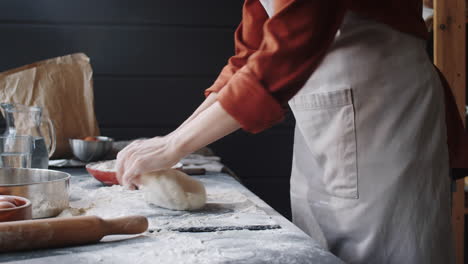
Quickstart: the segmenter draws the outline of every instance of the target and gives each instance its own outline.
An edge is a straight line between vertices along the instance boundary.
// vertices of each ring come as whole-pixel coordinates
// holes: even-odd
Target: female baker
[[[207,98],[183,124],[169,135],[135,142],[119,153],[117,162],[119,182],[131,187],[138,183],[138,177],[142,173],[170,167],[186,155],[229,134],[240,128],[255,134],[282,120],[288,101],[296,120],[293,164],[291,180],[291,202],[294,223],[347,263],[451,263],[453,256],[450,221],[450,197],[449,158],[443,88],[437,73],[425,51],[426,30],[421,15],[421,0],[275,0],[246,0],[243,9],[243,19],[235,34],[235,54],[224,68],[215,82],[206,92]]]

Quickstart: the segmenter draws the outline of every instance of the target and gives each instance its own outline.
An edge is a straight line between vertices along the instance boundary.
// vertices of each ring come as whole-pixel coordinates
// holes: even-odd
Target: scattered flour
[[[155,206],[147,203],[144,198],[144,192],[137,190],[129,190],[120,185],[116,185],[94,189],[82,188],[85,186],[94,183],[94,179],[90,179],[76,184],[72,184],[70,188],[71,199],[70,206],[59,215],[59,217],[66,217],[82,215],[95,215],[104,218],[111,218],[132,215],[144,215],[148,217],[149,223],[149,229],[162,230],[167,230],[190,227],[225,226],[264,225],[277,224],[272,218],[259,208],[244,195],[237,190],[230,188],[224,188],[214,187],[210,184],[205,184],[207,195],[207,202],[205,206],[199,210],[187,212],[188,211],[174,211]]]
[[[323,261],[322,257],[327,256],[326,252],[319,248],[312,242],[304,237],[286,230],[267,231],[243,231],[199,234],[187,233],[164,232],[146,235],[125,246],[125,254],[117,254],[114,248],[110,247],[102,248],[97,251],[89,252],[74,253],[74,258],[79,258],[79,263],[130,263],[134,264],[153,263],[163,264],[184,263],[188,264],[211,263],[292,263],[337,263],[333,262]]]
[[[175,232],[170,229],[181,227],[208,226],[232,226],[277,224],[270,217],[237,188],[233,188],[233,184],[219,180],[214,185],[215,181],[207,177],[201,179],[205,185],[207,193],[207,205],[199,211],[190,212],[168,210],[147,204],[143,199],[143,192],[126,190],[122,186],[100,187],[93,178],[72,179],[70,208],[62,213],[62,217],[78,215],[95,215],[106,218],[140,214],[148,217],[152,231],[139,235],[120,239],[120,243],[105,242],[92,245],[62,249],[53,249],[41,252],[21,253],[17,256],[3,256],[3,260],[16,260],[30,255],[41,263],[78,263],[129,263],[133,264],[156,263],[162,264],[183,263],[191,264],[206,263],[318,263],[326,264],[341,263],[320,247],[306,235],[288,227],[273,230],[253,231],[242,230],[236,231],[223,231],[204,233],[191,233]]]
[[[63,209],[68,207],[68,197],[66,197],[66,193],[62,195],[58,193],[42,193],[38,192],[31,196],[30,198],[32,205],[32,218],[42,218],[46,217],[57,216]],[[54,199],[50,198],[53,197]]]
[[[96,163],[91,166],[92,169],[107,172],[114,172],[116,171],[115,167],[116,163],[116,160],[108,160],[110,161],[106,161],[98,162]]]

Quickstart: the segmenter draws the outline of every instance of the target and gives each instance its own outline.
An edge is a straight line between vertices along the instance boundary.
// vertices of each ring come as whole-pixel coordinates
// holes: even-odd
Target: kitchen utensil
[[[73,155],[80,160],[86,162],[95,161],[101,159],[108,154],[111,149],[112,149],[113,139],[108,137],[98,136],[96,141],[89,141],[82,139],[69,139],[69,143],[72,150]]]
[[[0,222],[10,221],[27,220],[31,219],[32,217],[32,212],[31,203],[28,199],[21,197],[18,196],[0,195],[0,201],[4,201],[3,199],[5,198],[12,201],[16,206],[17,207],[10,208],[0,209]],[[0,236],[1,238],[1,233]]]
[[[11,135],[7,136],[0,136],[0,167],[5,168],[31,168],[31,156],[33,148],[33,138],[30,136],[20,136]]]
[[[0,252],[36,249],[41,248],[46,248],[61,247],[79,245],[99,242],[105,235],[126,234],[137,234],[146,231],[148,227],[148,222],[146,217],[142,216],[130,216],[105,220],[96,216],[79,216],[78,217],[17,221],[15,222],[6,222],[0,223]]]
[[[189,167],[183,166],[182,169],[183,172],[189,175],[202,175],[206,173],[206,169],[205,168],[197,167]]]
[[[231,231],[246,230],[255,231],[270,230],[277,229],[281,229],[281,225],[248,225],[244,226],[217,226],[195,227],[184,227],[171,229],[171,231],[184,232],[194,233],[205,232]]]
[[[0,195],[14,195],[24,197],[30,200],[32,204],[32,218],[39,218],[57,216],[64,209],[68,207],[69,201],[68,194],[70,175],[67,173],[51,170],[35,169],[13,168],[0,168]]]
[[[5,136],[24,135],[28,135],[33,137],[34,146],[31,158],[31,168],[38,168],[47,169],[49,157],[51,157],[55,150],[56,144],[55,129],[52,121],[48,118],[43,116],[42,108],[37,106],[31,107],[23,105],[10,103],[1,103],[0,106],[6,121],[6,129],[4,133]],[[43,134],[47,135],[47,146]],[[47,128],[47,131],[44,131],[40,128]]]
[[[99,181],[108,186],[114,185],[118,185],[119,184],[116,176],[115,165],[115,160],[112,160],[108,161],[104,161],[92,163],[90,163],[86,165],[86,169],[89,173],[90,174]],[[183,171],[183,167],[182,163],[178,163],[171,168],[181,170]]]
[[[96,179],[102,183],[107,186],[118,185],[119,185],[116,175],[116,173],[113,169],[111,172],[110,170],[101,170],[94,167],[99,164],[97,163],[90,163],[85,166],[85,167],[89,174],[90,174]]]
[[[56,159],[54,160],[50,160],[49,163],[49,168],[54,168],[52,167],[61,168],[83,168],[88,164],[86,163],[76,159]]]

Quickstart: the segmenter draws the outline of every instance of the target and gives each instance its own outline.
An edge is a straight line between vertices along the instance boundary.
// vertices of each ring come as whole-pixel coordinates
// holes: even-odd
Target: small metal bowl
[[[17,196],[5,195],[0,195],[0,199],[5,198],[12,200],[16,207],[12,208],[6,208],[0,209],[0,222],[13,221],[25,220],[29,220],[32,219],[32,204],[28,199],[21,197]]]
[[[98,141],[88,141],[81,139],[69,139],[69,143],[72,150],[73,155],[80,160],[84,162],[88,162],[95,161],[99,160],[103,158],[109,153],[112,148],[113,143],[113,139],[108,137],[99,136],[95,137]]]

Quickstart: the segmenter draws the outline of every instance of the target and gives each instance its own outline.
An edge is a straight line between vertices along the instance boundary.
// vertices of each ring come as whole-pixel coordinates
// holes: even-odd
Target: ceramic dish
[[[17,196],[5,195],[0,195],[0,202],[3,206],[0,209],[0,222],[12,221],[27,220],[32,219],[32,203],[28,199],[21,197]],[[6,208],[4,204],[11,204],[15,207]]]
[[[107,161],[102,161],[98,162],[90,163],[86,165],[86,170],[96,179],[101,182],[105,185],[109,186],[113,185],[117,185],[119,184],[116,176],[115,165],[115,160],[111,160]],[[183,163],[177,163],[176,165],[171,168],[182,170],[183,165],[181,164]]]

